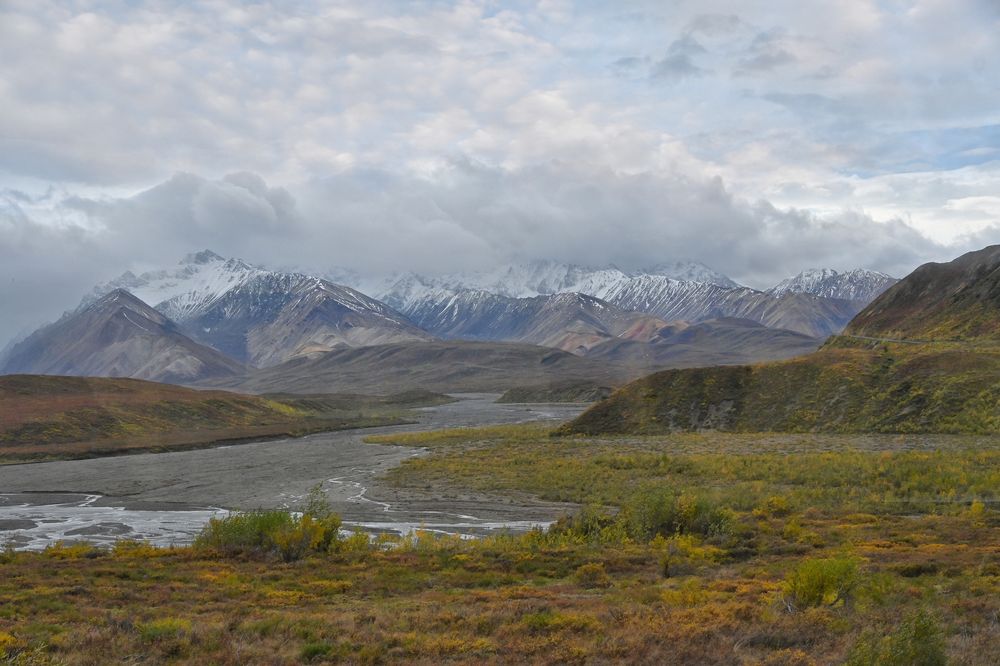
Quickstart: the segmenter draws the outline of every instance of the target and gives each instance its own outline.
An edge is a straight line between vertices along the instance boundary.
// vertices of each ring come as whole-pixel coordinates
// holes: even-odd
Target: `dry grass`
[[[995,502],[998,441],[989,438],[863,439],[798,436],[713,436],[604,440],[550,438],[537,428],[511,427],[391,438],[431,448],[431,455],[411,461],[390,475],[399,484],[445,483],[453,486],[558,495],[599,504],[548,532],[471,541],[422,535],[400,542],[339,541],[328,550],[288,564],[276,556],[225,555],[201,548],[165,550],[126,544],[106,553],[82,546],[0,556],[0,649],[24,663],[98,664],[136,659],[148,663],[500,663],[807,664],[872,663],[903,646],[918,646],[906,659],[946,656],[950,663],[983,666],[1000,662],[1000,519]],[[629,531],[637,516],[656,519],[646,498],[659,502],[668,497],[671,532]],[[721,528],[699,525],[700,514],[728,516]],[[877,501],[889,488],[904,504]]]

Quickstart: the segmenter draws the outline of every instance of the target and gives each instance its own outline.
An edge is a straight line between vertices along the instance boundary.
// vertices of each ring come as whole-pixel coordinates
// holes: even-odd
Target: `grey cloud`
[[[665,57],[653,64],[650,75],[652,79],[675,81],[692,77],[699,77],[704,75],[709,71],[696,65],[693,58],[699,55],[706,53],[706,49],[692,36],[688,34],[677,39],[671,44]]]
[[[738,60],[735,71],[737,75],[757,74],[771,71],[778,67],[791,64],[797,62],[797,58],[786,49],[783,43],[786,37],[783,30],[770,30],[758,34],[746,50],[744,56]]]
[[[744,22],[736,15],[728,14],[702,14],[693,18],[689,23],[686,30],[691,33],[701,33],[712,36],[722,35],[734,32],[745,26]]]
[[[174,263],[191,251],[206,247],[258,263],[323,271],[339,266],[370,274],[409,269],[430,273],[480,269],[508,261],[549,259],[595,265],[644,266],[679,257],[693,257],[752,285],[764,287],[810,266],[870,267],[901,275],[928,258],[947,258],[952,249],[931,242],[903,221],[876,223],[863,214],[847,212],[828,219],[734,196],[721,180],[648,174],[625,175],[605,168],[555,162],[519,169],[505,169],[459,159],[430,179],[373,171],[358,171],[304,184],[288,191],[270,186],[257,175],[240,173],[216,181],[185,173],[129,198],[66,199],[61,206],[86,216],[92,224],[57,227],[36,223],[8,201],[0,218],[0,281],[9,298],[9,317],[0,327],[1,339],[74,306],[93,284],[129,270],[138,271]]]
[[[774,92],[762,95],[761,98],[791,110],[798,115],[813,119],[819,116],[838,116],[846,113],[850,110],[844,102],[824,95],[813,93],[804,93],[798,94]]]
[[[651,78],[659,80],[676,81],[688,78],[704,76],[708,71],[695,65],[691,57],[684,54],[674,54],[665,57],[654,64],[651,70]]]

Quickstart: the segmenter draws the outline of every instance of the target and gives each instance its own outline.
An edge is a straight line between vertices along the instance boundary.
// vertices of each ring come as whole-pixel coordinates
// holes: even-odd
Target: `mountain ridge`
[[[188,255],[176,268],[144,273],[137,276],[128,272],[115,280],[96,286],[80,307],[110,290],[118,288],[127,289],[173,319],[189,337],[240,361],[256,365],[274,365],[300,354],[324,351],[337,347],[425,339],[429,336],[392,308],[349,287],[335,284],[321,278],[300,273],[273,271],[253,266],[239,259],[226,259],[208,249]]]
[[[5,374],[35,374],[124,377],[173,382],[185,382],[199,379],[237,374],[244,369],[238,362],[213,349],[200,344],[186,336],[173,321],[123,289],[116,289],[86,306],[35,332],[12,348],[1,368]]]

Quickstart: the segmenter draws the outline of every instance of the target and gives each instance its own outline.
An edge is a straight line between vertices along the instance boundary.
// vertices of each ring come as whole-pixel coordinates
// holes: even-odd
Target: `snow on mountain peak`
[[[180,263],[182,265],[187,265],[191,264],[200,265],[218,261],[225,261],[223,257],[208,249],[198,252],[186,255]]]
[[[691,260],[681,260],[658,264],[634,274],[639,275],[643,274],[667,277],[680,281],[710,284],[728,288],[737,288],[741,286],[729,277],[699,262]]]
[[[841,272],[833,269],[813,269],[806,270],[794,277],[784,280],[768,291],[771,295],[780,296],[792,293],[802,293],[825,297],[854,301],[863,301],[870,302],[899,280],[881,272],[862,269]]]

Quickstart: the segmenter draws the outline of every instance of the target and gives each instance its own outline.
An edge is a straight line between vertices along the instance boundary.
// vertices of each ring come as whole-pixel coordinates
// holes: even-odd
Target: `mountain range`
[[[438,340],[533,345],[592,358],[588,372],[567,372],[565,378],[624,376],[663,367],[741,363],[791,357],[815,350],[828,334],[839,332],[848,319],[894,280],[870,271],[811,271],[784,282],[767,292],[750,289],[703,265],[691,262],[667,263],[645,271],[627,272],[614,267],[596,269],[552,262],[510,265],[489,273],[457,274],[431,278],[409,273],[367,283],[347,273],[338,275],[378,295],[378,299],[329,279],[296,272],[268,270],[206,250],[186,256],[176,267],[136,275],[130,272],[92,289],[77,309],[11,347],[0,362],[2,372],[124,376],[190,383],[239,375],[249,378],[264,369],[356,348],[393,349],[415,344],[416,356],[440,354]],[[497,347],[487,354],[481,345],[478,351],[499,362],[511,349]],[[619,368],[597,372],[599,363]]]
[[[171,319],[192,339],[216,349],[239,361],[260,367],[278,364],[296,355],[326,351],[342,345],[355,346],[427,339],[431,337],[393,309],[353,289],[305,274],[272,271],[252,266],[238,259],[227,259],[208,250],[187,256],[177,268],[135,275],[126,273],[116,280],[96,286],[84,303],[116,289],[127,290]]]
[[[770,327],[790,330],[814,337],[823,337],[840,332],[855,314],[897,280],[876,271],[856,270],[843,273],[831,270],[809,270],[764,292],[739,285],[729,278],[701,264],[669,264],[649,271],[627,272],[615,267],[589,268],[546,260],[508,266],[498,271],[430,277],[407,273],[358,286],[405,315],[418,318],[432,304],[466,292],[484,292],[512,298],[526,298],[565,293],[580,293],[603,300],[625,311],[646,313],[667,321],[700,321],[722,318],[745,318]]]

